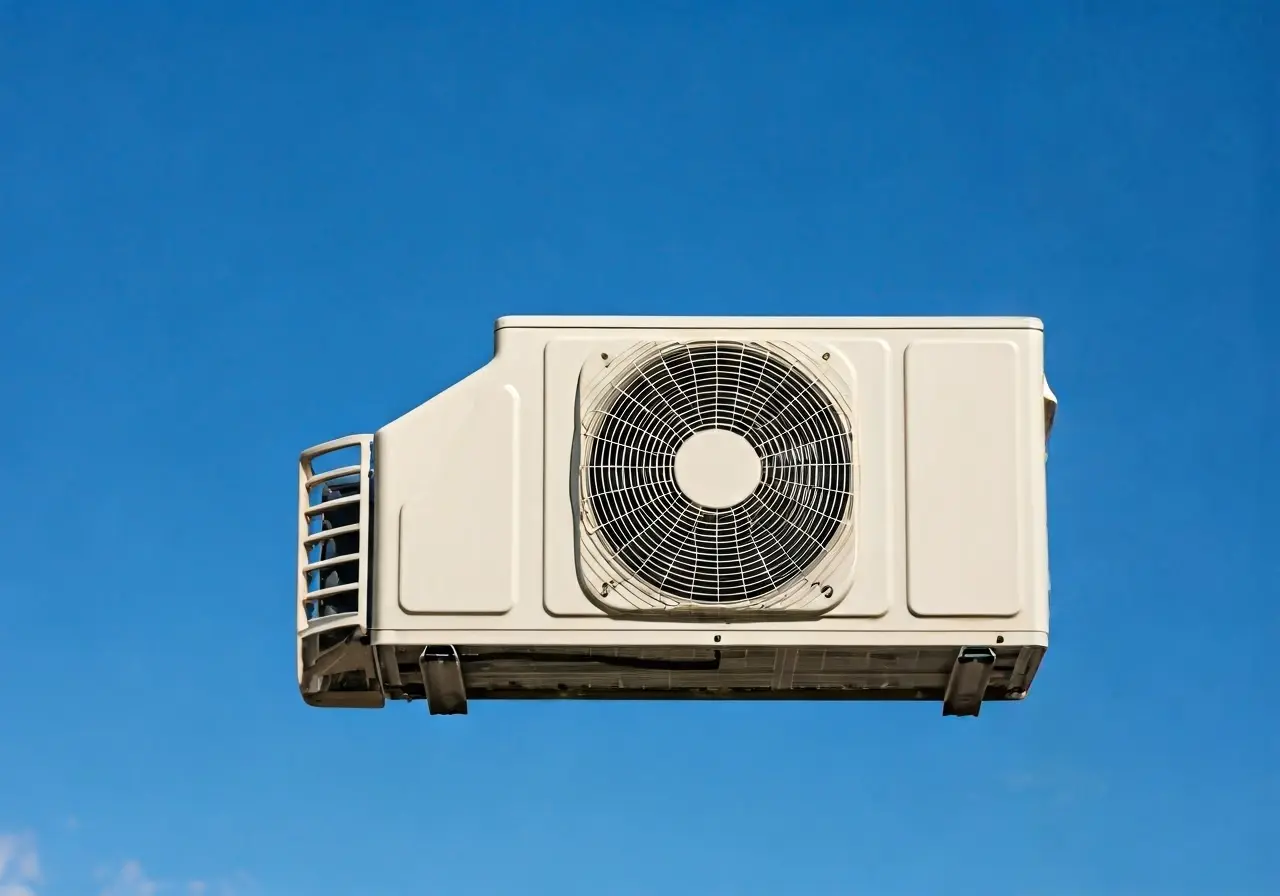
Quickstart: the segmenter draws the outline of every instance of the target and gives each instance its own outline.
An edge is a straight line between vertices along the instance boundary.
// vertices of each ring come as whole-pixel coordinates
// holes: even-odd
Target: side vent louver
[[[308,564],[313,578],[308,587],[327,593],[328,597],[310,598],[308,618],[358,612],[357,590],[360,582],[359,557],[361,483],[357,472],[334,480],[321,488],[321,503],[329,507],[315,518],[319,525],[319,533],[330,537],[318,543],[319,557],[314,563]]]
[[[298,593],[299,673],[305,695],[345,705],[381,705],[381,701],[370,649],[367,645],[371,525],[371,435],[356,435],[325,443],[307,450],[300,458],[299,483],[299,526]]]

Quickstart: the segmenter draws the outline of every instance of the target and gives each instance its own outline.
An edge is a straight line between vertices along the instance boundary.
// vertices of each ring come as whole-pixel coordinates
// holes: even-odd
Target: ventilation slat
[[[358,475],[361,471],[361,466],[357,464],[340,467],[334,469],[313,475],[306,480],[305,488],[310,489],[317,485],[330,481],[344,477]]]
[[[303,545],[308,549],[319,543],[335,538],[342,535],[351,534],[358,532],[361,526],[357,523],[356,523],[323,530],[305,537],[302,541]]]
[[[361,495],[357,493],[353,495],[321,502],[310,506],[304,509],[304,514],[309,517],[330,512],[335,509],[344,506],[359,503],[361,499]]]

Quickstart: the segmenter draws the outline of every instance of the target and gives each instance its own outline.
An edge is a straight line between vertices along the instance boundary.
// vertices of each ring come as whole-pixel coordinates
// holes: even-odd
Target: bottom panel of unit
[[[460,646],[456,648],[469,699],[553,698],[654,699],[710,698],[857,699],[941,699],[958,653],[953,649],[766,648],[574,648],[552,647],[504,648]],[[1011,690],[1025,693],[1042,651],[1037,648],[997,650],[985,699],[1006,697]],[[400,695],[387,690],[387,698],[425,696],[406,683]],[[398,656],[402,667],[416,668],[417,657]]]
[[[943,701],[949,714],[974,715],[982,702],[1022,699],[1030,688],[1045,650],[1039,646],[972,647],[977,660],[967,666],[966,650],[953,647],[668,647],[604,647],[453,645],[437,647],[383,646],[363,650],[377,653],[380,680],[370,677],[367,665],[347,665],[347,674],[329,675],[306,699],[316,706],[377,706],[385,699],[432,701],[432,688],[450,690],[450,708],[431,711],[465,712],[466,701],[502,699],[752,700]],[[967,686],[971,692],[967,698],[956,689]],[[966,678],[962,673],[978,670],[981,674]]]

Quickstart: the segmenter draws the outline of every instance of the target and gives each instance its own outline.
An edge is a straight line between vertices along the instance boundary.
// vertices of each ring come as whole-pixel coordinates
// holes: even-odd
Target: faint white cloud
[[[100,896],[156,896],[160,888],[159,883],[148,876],[143,869],[140,863],[135,860],[128,860],[111,877],[105,888],[100,891]]]
[[[1046,798],[1054,804],[1061,807],[1078,804],[1100,798],[1107,793],[1106,781],[1092,770],[1078,768],[1066,763],[1047,761],[1036,770],[1022,769],[1009,771],[1002,775],[1003,786],[1012,793],[1034,795],[1039,798]]]
[[[249,875],[238,873],[225,878],[207,881],[203,880],[194,880],[187,883],[185,891],[186,896],[248,896],[259,891],[255,882]]]
[[[37,896],[34,887],[41,879],[39,858],[34,838],[26,834],[0,834],[0,896]]]
[[[138,860],[129,860],[113,872],[100,873],[99,878],[107,883],[97,896],[246,896],[252,889],[252,880],[244,875],[236,875],[227,879],[211,880],[195,879],[184,881],[161,881],[149,875]],[[0,896],[12,896],[1,890]],[[13,894],[13,896],[27,896],[27,894]]]
[[[1032,790],[1040,783],[1041,783],[1037,776],[1027,771],[1013,771],[1005,774],[1003,779],[1006,787],[1013,792],[1024,792]]]
[[[101,887],[97,896],[245,896],[254,889],[252,878],[242,874],[215,880],[160,881],[152,877],[137,860],[128,860],[117,866],[97,871],[95,875]],[[33,835],[0,832],[0,896],[40,896],[41,890],[36,889],[42,882],[40,858]]]

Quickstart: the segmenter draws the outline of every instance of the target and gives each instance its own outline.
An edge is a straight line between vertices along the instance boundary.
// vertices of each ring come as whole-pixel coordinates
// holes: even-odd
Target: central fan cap
[[[680,489],[691,501],[710,509],[726,509],[744,501],[755,491],[762,479],[761,459],[747,439],[726,429],[711,428],[696,432],[683,442],[675,453],[674,472],[676,483]]]

